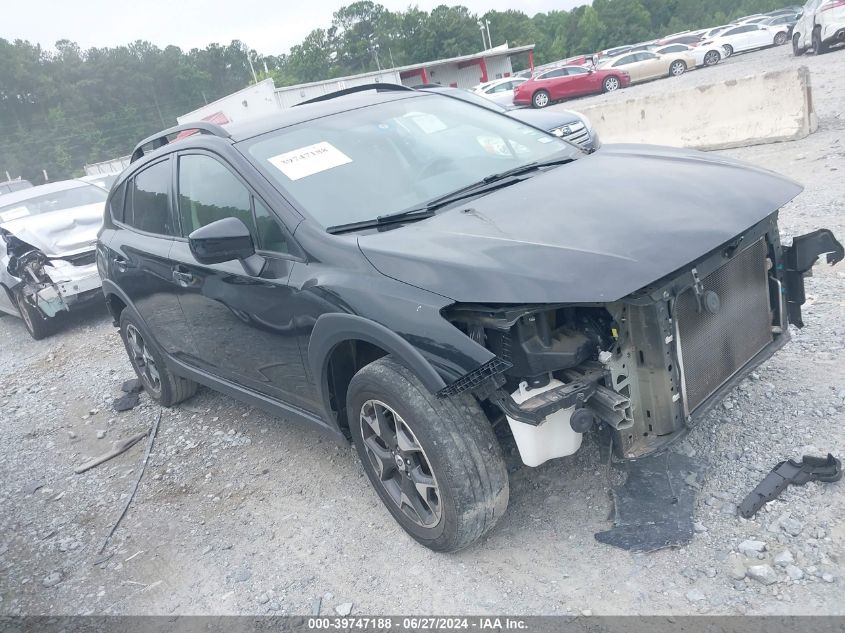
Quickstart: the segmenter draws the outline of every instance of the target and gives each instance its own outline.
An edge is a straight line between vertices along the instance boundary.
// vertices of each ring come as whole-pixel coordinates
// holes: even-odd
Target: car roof
[[[94,185],[74,179],[59,181],[20,190],[0,195],[0,205],[6,206],[13,203],[22,202],[35,197],[60,191]]]

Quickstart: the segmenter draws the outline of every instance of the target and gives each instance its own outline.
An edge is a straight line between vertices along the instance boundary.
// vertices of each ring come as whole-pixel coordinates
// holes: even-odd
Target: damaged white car
[[[69,180],[31,188],[0,196],[0,307],[0,311],[22,318],[31,336],[38,341],[52,332],[56,315],[86,301],[102,299],[101,284],[95,261],[96,235],[102,224],[107,192],[102,188],[77,180]]]

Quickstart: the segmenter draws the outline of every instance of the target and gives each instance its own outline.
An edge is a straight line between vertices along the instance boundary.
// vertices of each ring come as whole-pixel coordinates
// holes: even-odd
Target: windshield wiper
[[[501,172],[487,176],[480,180],[444,195],[433,199],[420,206],[362,221],[328,227],[326,232],[336,234],[377,227],[402,222],[416,221],[433,216],[436,210],[445,206],[469,197],[480,195],[522,181],[519,176],[547,167],[565,164],[576,160],[570,157],[536,161]]]

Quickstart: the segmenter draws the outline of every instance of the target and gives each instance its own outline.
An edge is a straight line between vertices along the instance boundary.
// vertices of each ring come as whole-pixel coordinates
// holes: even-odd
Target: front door
[[[307,378],[298,340],[294,291],[288,285],[288,279],[295,262],[288,254],[289,237],[279,220],[268,208],[222,160],[208,153],[183,153],[178,158],[178,207],[183,238],[200,227],[226,217],[238,217],[250,230],[257,250],[268,262],[260,277],[248,274],[239,261],[210,265],[199,264],[193,257],[187,240],[176,240],[171,253],[176,275],[180,278],[180,300],[183,312],[196,341],[198,354],[190,361],[205,371],[314,413],[319,411],[313,388]]]

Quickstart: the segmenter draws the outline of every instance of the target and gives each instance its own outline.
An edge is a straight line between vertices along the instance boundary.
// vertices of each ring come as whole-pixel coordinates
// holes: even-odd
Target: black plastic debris
[[[135,378],[126,381],[122,384],[121,388],[123,392],[131,394],[135,394],[140,393],[143,389],[143,384],[139,379]]]
[[[114,411],[121,412],[130,410],[138,405],[140,401],[140,397],[138,393],[127,393],[126,395],[115,400],[113,404]]]
[[[739,507],[739,514],[746,519],[752,517],[763,505],[779,496],[790,484],[797,485],[804,485],[811,481],[818,481],[828,483],[839,481],[842,477],[841,462],[829,453],[826,458],[805,455],[800,463],[790,459],[777,464],[764,479],[742,502]]]
[[[669,547],[678,547],[689,543],[694,535],[693,522],[696,488],[692,474],[699,474],[703,469],[701,463],[678,453],[667,452],[619,464],[614,467],[628,475],[623,485],[612,487],[611,492],[614,504],[614,528],[594,535],[599,542],[631,551],[650,552]]]

